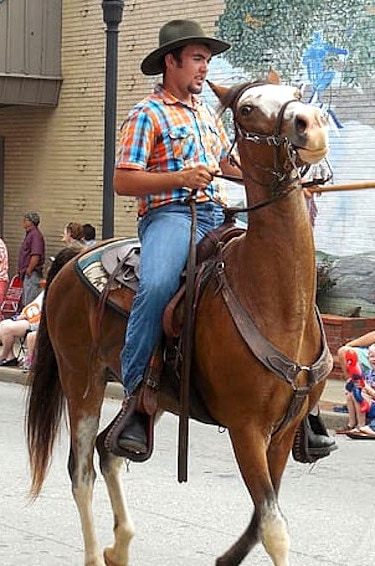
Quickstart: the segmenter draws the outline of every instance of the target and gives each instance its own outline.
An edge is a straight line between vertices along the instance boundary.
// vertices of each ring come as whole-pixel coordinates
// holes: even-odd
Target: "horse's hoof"
[[[105,563],[106,566],[128,566],[127,563],[119,564],[118,562],[114,562],[110,557],[109,554],[113,552],[113,549],[111,548],[106,548],[104,551],[103,555]]]

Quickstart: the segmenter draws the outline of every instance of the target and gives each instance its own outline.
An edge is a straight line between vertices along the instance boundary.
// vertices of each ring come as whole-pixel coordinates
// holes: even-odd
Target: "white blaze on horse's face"
[[[262,85],[250,86],[242,93],[237,103],[237,116],[242,128],[246,131],[267,135],[277,134],[286,139],[293,145],[302,161],[306,163],[316,163],[326,156],[328,152],[328,137],[326,120],[319,109],[311,105],[301,102],[299,90],[294,87],[285,85],[263,84]],[[282,113],[279,132],[274,130],[280,112]]]

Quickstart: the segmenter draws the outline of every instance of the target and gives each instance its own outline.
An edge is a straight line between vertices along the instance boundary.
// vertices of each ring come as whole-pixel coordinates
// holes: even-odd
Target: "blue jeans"
[[[142,245],[140,260],[140,278],[139,287],[134,300],[127,327],[124,346],[121,353],[121,366],[125,395],[130,395],[141,382],[151,356],[162,335],[162,317],[165,308],[180,286],[180,277],[188,258],[190,237],[191,217],[189,205],[175,203],[152,210],[140,219],[138,227],[139,237]],[[219,205],[209,202],[197,204],[197,229],[196,238],[197,242],[206,234],[223,223],[224,217],[223,209]]]

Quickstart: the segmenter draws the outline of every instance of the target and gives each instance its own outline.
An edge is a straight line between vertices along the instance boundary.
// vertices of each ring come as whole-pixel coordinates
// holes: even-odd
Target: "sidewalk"
[[[333,411],[334,407],[345,405],[344,381],[336,379],[328,379],[320,401],[320,406],[323,418],[328,429],[336,429],[344,427],[347,422],[347,414]],[[0,381],[26,385],[28,374],[17,368],[0,368]],[[115,383],[108,383],[106,390],[106,396],[110,398],[122,400],[123,393],[121,384]]]

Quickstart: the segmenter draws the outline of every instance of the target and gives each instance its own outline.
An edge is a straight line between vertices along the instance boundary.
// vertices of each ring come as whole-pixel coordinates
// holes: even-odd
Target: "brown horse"
[[[249,224],[245,234],[230,240],[224,247],[198,304],[195,322],[193,370],[199,377],[200,392],[211,415],[228,429],[241,474],[254,503],[254,509],[249,526],[238,540],[215,564],[223,566],[236,566],[261,541],[275,566],[289,566],[289,533],[277,500],[281,479],[298,427],[309,410],[319,399],[330,364],[329,358],[316,376],[314,368],[323,350],[322,332],[315,309],[315,266],[313,240],[305,199],[299,180],[298,166],[318,162],[328,151],[325,122],[319,110],[301,102],[296,88],[277,84],[273,75],[266,82],[252,83],[229,89],[213,87],[223,106],[232,108],[248,203]],[[45,478],[66,398],[69,417],[71,441],[69,468],[73,493],[80,514],[85,548],[85,566],[128,566],[129,545],[134,532],[121,487],[121,459],[106,451],[102,435],[98,437],[99,419],[108,374],[119,374],[119,358],[126,322],[118,313],[107,307],[104,312],[98,337],[97,332],[98,300],[76,274],[73,260],[67,263],[48,284],[28,407],[28,439],[32,476],[32,495],[38,496]],[[113,510],[114,546],[101,553],[95,535],[92,510],[92,499],[95,476],[93,457],[95,445],[99,454],[101,471],[106,481]],[[131,304],[130,291],[114,291],[125,308]],[[170,409],[167,398],[161,396],[161,408]]]

